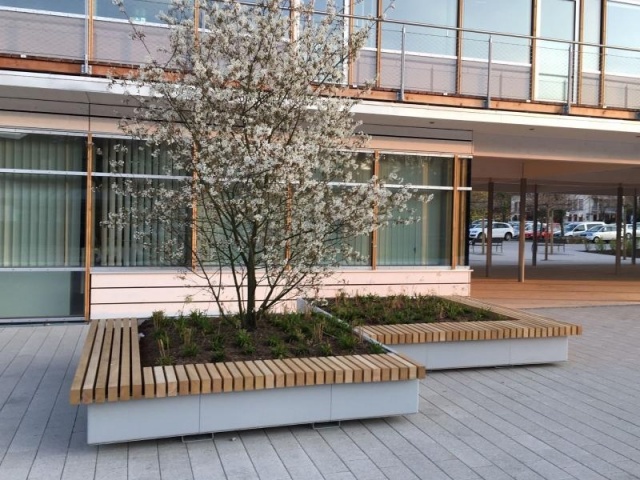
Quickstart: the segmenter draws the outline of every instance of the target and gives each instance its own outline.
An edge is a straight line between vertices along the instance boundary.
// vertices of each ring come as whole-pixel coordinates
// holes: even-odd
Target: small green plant
[[[159,353],[159,361],[161,365],[169,365],[173,363],[173,359],[169,353],[169,341],[168,337],[165,339],[161,339],[157,340],[157,342]]]
[[[378,354],[387,353],[387,350],[380,344],[371,342],[368,347],[369,353],[374,354]]]
[[[216,333],[211,336],[211,350],[215,351],[218,350],[223,350],[224,348],[225,340],[223,336],[219,334]]]
[[[214,362],[220,362],[224,361],[226,357],[225,354],[224,349],[216,349],[212,351],[211,357],[211,361]]]
[[[199,347],[195,344],[191,343],[193,344],[188,344],[183,346],[182,351],[182,355],[185,357],[192,358],[197,356],[199,352]]]
[[[164,329],[166,317],[164,311],[160,310],[153,311],[152,314],[151,318],[154,328],[155,331]]]
[[[236,335],[235,342],[236,346],[243,348],[253,343],[252,337],[248,331],[244,329],[239,329]]]
[[[271,355],[275,358],[279,359],[286,358],[289,356],[289,352],[287,348],[284,344],[280,343],[280,344],[272,346],[270,350],[271,350]]]
[[[355,348],[359,340],[357,337],[350,333],[344,332],[338,336],[337,340],[340,347],[346,350],[351,351]]]
[[[191,323],[194,327],[203,332],[209,333],[213,328],[213,323],[203,311],[196,309],[190,312],[189,317]]]
[[[321,356],[332,356],[333,352],[332,348],[330,344],[326,342],[322,343],[321,342],[318,346],[319,351]]]

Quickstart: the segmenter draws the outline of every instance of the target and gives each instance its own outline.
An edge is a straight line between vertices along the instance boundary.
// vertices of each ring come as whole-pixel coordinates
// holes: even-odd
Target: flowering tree
[[[230,311],[224,306],[230,288],[244,328],[255,329],[262,314],[276,303],[314,288],[341,263],[358,256],[350,240],[370,233],[391,219],[391,211],[401,211],[410,195],[406,189],[387,189],[376,176],[360,184],[354,181],[358,170],[357,151],[365,145],[366,137],[357,133],[351,110],[356,100],[342,95],[346,62],[352,59],[367,37],[368,28],[346,35],[345,21],[331,0],[319,15],[312,2],[288,9],[289,1],[263,0],[249,7],[235,0],[198,2],[204,23],[196,36],[187,0],[174,0],[172,10],[163,18],[172,28],[168,64],[153,60],[122,82],[137,103],[134,114],[122,121],[123,131],[152,149],[168,174],[178,172],[184,177],[178,188],[149,184],[145,189],[127,193],[154,198],[153,207],[142,212],[128,211],[112,217],[113,223],[133,218],[141,226],[161,223],[175,232],[193,232],[194,238],[185,242],[184,236],[174,235],[166,241],[173,256],[193,261],[195,273],[204,278],[223,315]]]

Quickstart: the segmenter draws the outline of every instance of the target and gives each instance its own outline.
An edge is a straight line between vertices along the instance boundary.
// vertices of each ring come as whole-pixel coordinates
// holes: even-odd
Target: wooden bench
[[[561,248],[563,250],[561,251],[566,251],[566,246],[568,243],[566,238],[554,238],[553,240],[553,244],[549,243],[549,247],[551,248],[555,248],[556,251],[560,251]],[[540,247],[544,248],[545,244],[544,240],[540,240],[537,242],[537,246]]]
[[[91,322],[70,391],[70,402],[75,405],[84,404],[88,406],[88,443],[102,443],[231,430],[404,414],[417,412],[418,381],[425,377],[425,368],[402,354],[394,353],[305,358],[141,367],[136,319],[116,319]],[[253,394],[257,403],[247,412]],[[285,411],[290,408],[297,412],[291,417]],[[372,401],[371,395],[377,395],[380,401]],[[283,392],[270,397],[268,392]],[[291,408],[293,404],[309,406]],[[203,397],[195,403],[189,400]]]
[[[492,238],[492,246],[497,254],[498,251],[503,252],[503,245],[504,239],[500,237],[501,238]],[[477,239],[473,239],[469,241],[473,251],[475,252],[475,245],[478,243],[483,243]],[[488,246],[488,242],[484,244]]]
[[[473,308],[485,309],[509,318],[508,320],[457,322],[364,326],[357,329],[363,335],[384,344],[414,360],[425,364],[428,370],[489,366],[543,363],[565,361],[568,357],[568,336],[582,334],[582,326],[552,320],[535,314],[492,305],[467,297],[449,297],[449,299]]]

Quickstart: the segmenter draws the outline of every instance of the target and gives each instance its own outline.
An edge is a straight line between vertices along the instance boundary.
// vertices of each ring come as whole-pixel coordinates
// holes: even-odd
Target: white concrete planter
[[[560,337],[508,339],[473,341],[460,341],[429,343],[401,344],[395,344],[391,346],[394,351],[406,355],[415,361],[424,364],[429,371],[437,370],[482,367],[538,364],[568,361],[568,336]]]
[[[401,381],[304,386],[254,391],[246,391],[146,399],[88,405],[87,440],[89,444],[98,444],[249,429],[389,416],[416,413],[418,409],[418,399],[419,379]]]

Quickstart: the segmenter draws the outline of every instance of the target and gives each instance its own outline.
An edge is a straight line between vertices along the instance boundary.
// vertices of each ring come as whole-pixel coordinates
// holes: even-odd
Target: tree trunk
[[[257,284],[254,260],[252,251],[250,253],[247,268],[247,294],[246,301],[247,299],[246,311],[242,323],[243,328],[249,331],[254,331],[257,327],[256,296]]]

